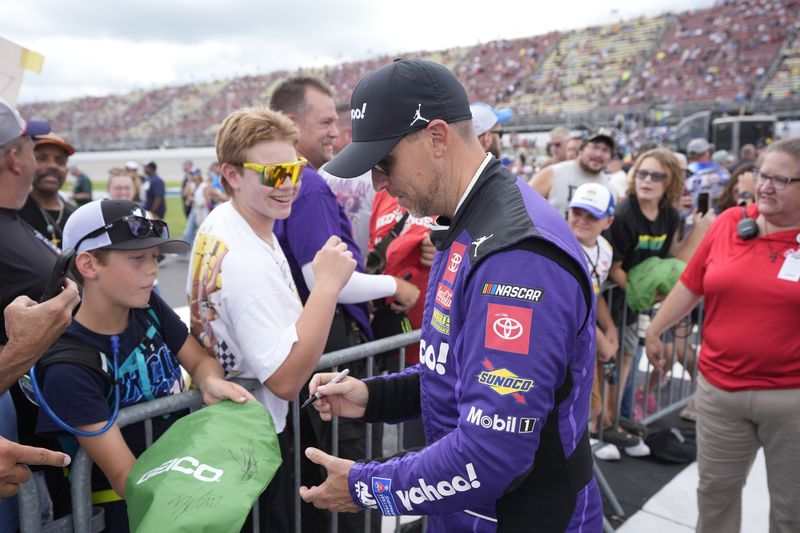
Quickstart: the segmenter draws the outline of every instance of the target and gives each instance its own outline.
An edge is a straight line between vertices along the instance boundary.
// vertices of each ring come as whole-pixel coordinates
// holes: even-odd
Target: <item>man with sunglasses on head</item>
[[[284,114],[263,107],[238,109],[224,120],[217,134],[216,151],[225,190],[231,200],[216,207],[201,224],[194,242],[187,285],[190,302],[192,332],[208,352],[216,356],[229,377],[256,378],[265,385],[254,393],[272,417],[284,461],[259,504],[262,531],[292,532],[291,458],[288,454],[289,434],[287,427],[288,402],[296,398],[320,360],[336,306],[336,298],[355,268],[353,254],[337,236],[328,237],[312,258],[311,265],[317,282],[304,305],[300,299],[286,257],[274,232],[276,221],[289,217],[302,182],[300,176],[307,162],[296,153],[297,129]]]
[[[421,363],[402,372],[363,381],[349,377],[332,385],[333,372],[317,374],[311,380],[309,392],[322,394],[314,406],[327,421],[332,415],[395,423],[421,416],[429,446],[387,459],[357,463],[306,448],[306,455],[327,470],[325,483],[300,489],[300,497],[316,506],[342,512],[377,509],[384,515],[429,515],[428,532],[558,531],[599,531],[602,526],[601,500],[593,475],[587,428],[595,349],[595,314],[592,285],[583,252],[566,223],[541,196],[482,149],[475,134],[465,90],[445,66],[422,60],[398,60],[366,75],[353,90],[351,109],[367,107],[366,120],[353,120],[353,142],[325,167],[330,174],[348,179],[372,168],[374,188],[387,191],[415,216],[439,216],[430,237],[438,249],[430,271],[421,336]]]
[[[555,209],[565,217],[567,213],[567,207],[576,189],[586,183],[597,183],[609,188],[608,179],[604,171],[610,160],[615,146],[613,138],[606,133],[598,132],[583,140],[576,159],[567,160],[543,169],[531,180],[530,185],[553,205]]]
[[[275,232],[287,257],[301,299],[305,302],[316,282],[311,263],[316,253],[332,235],[341,239],[352,252],[357,264],[356,271],[342,290],[325,352],[346,348],[372,339],[368,301],[394,296],[393,308],[403,312],[414,306],[420,294],[419,289],[410,282],[389,275],[370,275],[365,273],[364,262],[354,238],[351,223],[330,187],[316,170],[333,157],[334,142],[339,134],[336,109],[331,91],[324,82],[311,76],[286,79],[271,94],[270,107],[287,115],[298,128],[297,152],[309,162],[302,174],[302,185],[288,217],[275,223]],[[366,425],[361,422],[347,421],[339,426],[340,450],[344,457],[359,458],[365,456]],[[301,415],[313,429],[315,437],[308,435],[309,443],[329,449],[331,436],[330,425],[322,422],[314,410],[303,410]],[[304,524],[317,520],[325,520],[325,515],[304,505]],[[366,377],[366,361],[361,359],[350,364],[351,375]],[[346,530],[359,530],[362,523],[347,522],[354,517],[342,517],[339,524]],[[373,431],[373,454],[380,455],[380,431]],[[316,466],[306,463],[304,471],[314,478],[318,477]],[[358,117],[372,112],[366,107],[351,115],[357,123]],[[324,528],[324,522],[313,522]]]

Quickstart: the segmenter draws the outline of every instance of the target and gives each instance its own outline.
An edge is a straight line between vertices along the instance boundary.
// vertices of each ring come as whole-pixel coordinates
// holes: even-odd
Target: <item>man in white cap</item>
[[[687,148],[687,155],[689,163],[687,167],[688,176],[685,182],[685,190],[691,194],[696,207],[700,192],[709,192],[709,204],[712,209],[716,208],[717,200],[721,193],[724,185],[730,177],[729,171],[719,164],[711,160],[711,154],[713,147],[705,138],[696,138],[689,141]]]
[[[473,124],[475,132],[484,151],[490,153],[496,158],[500,158],[501,143],[499,126],[510,119],[513,115],[512,110],[508,108],[496,109],[489,105],[484,103],[476,103],[469,106],[473,117]]]

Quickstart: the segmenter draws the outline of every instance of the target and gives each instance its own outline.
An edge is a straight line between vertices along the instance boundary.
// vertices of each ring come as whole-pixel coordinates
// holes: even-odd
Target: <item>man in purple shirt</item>
[[[293,203],[290,216],[284,220],[276,220],[274,231],[285,254],[301,299],[305,303],[314,284],[312,260],[331,235],[337,235],[347,245],[357,263],[356,271],[339,294],[337,309],[324,353],[360,344],[372,338],[367,301],[394,296],[396,309],[401,311],[412,308],[420,294],[417,286],[394,276],[365,274],[363,259],[353,236],[352,226],[337,198],[316,170],[333,157],[333,143],[338,135],[337,113],[330,89],[319,79],[311,77],[297,77],[285,80],[274,90],[270,100],[270,107],[285,114],[294,122],[300,133],[296,147],[298,155],[309,161],[301,176],[301,187]],[[339,449],[342,457],[361,458],[366,455],[364,422],[351,420],[339,425]],[[329,450],[330,424],[323,423],[316,411],[302,410],[301,419],[311,425],[314,435],[301,434],[306,444],[316,444]],[[304,505],[303,524],[308,530],[325,529],[324,514]],[[363,527],[363,517],[341,516],[340,527],[345,531],[360,531]],[[306,462],[302,477],[305,483],[318,482],[319,471],[316,465]],[[366,364],[362,361],[350,365],[351,374],[366,376]],[[372,455],[380,455],[380,432],[375,430]]]

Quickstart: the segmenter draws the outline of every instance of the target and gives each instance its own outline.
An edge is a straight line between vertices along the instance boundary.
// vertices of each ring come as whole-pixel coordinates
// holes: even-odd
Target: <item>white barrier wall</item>
[[[192,160],[193,164],[201,169],[205,175],[210,164],[216,160],[216,155],[214,147],[137,150],[126,151],[79,152],[69,158],[68,166],[76,165],[87,174],[94,183],[106,183],[109,169],[113,167],[123,167],[127,161],[134,161],[140,165],[140,173],[144,173],[141,167],[153,160],[157,166],[157,173],[166,181],[179,181],[183,179],[182,165],[185,160]]]

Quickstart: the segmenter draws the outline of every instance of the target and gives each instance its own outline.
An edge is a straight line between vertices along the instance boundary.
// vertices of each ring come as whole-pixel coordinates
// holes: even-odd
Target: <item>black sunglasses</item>
[[[130,215],[121,218],[95,230],[92,231],[80,239],[75,246],[75,250],[80,251],[80,246],[82,242],[88,239],[96,237],[107,231],[124,223],[127,227],[131,235],[136,238],[144,238],[153,235],[163,239],[169,239],[169,232],[167,223],[161,220],[151,220],[140,216]]]

